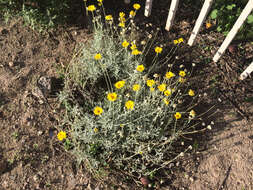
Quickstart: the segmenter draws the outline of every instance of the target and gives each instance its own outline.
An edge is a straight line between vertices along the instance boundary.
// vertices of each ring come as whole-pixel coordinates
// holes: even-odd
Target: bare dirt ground
[[[58,104],[56,96],[52,95],[47,97],[39,96],[37,80],[44,76],[59,78],[56,67],[65,67],[70,61],[75,47],[77,43],[88,39],[87,30],[77,27],[59,28],[57,32],[41,35],[24,26],[21,19],[15,19],[6,25],[1,20],[0,25],[0,189],[7,190],[66,189],[142,189],[132,184],[131,188],[129,184],[119,183],[114,186],[107,184],[102,185],[91,177],[84,167],[77,167],[75,158],[65,151],[61,143],[57,140],[55,135],[62,111]],[[204,87],[198,92],[202,95],[207,92],[206,101],[209,107],[215,105],[215,114],[204,122],[214,121],[213,129],[196,137],[196,145],[191,154],[175,163],[177,169],[173,169],[171,177],[164,179],[165,183],[156,189],[170,189],[211,190],[215,189],[240,190],[253,190],[253,126],[250,118],[252,111],[252,101],[244,105],[243,100],[252,96],[252,79],[247,79],[244,83],[234,79],[238,79],[238,67],[245,68],[244,61],[252,58],[253,52],[251,42],[243,42],[237,55],[226,53],[218,66],[213,63],[206,63],[202,61],[205,57],[211,57],[224,37],[209,31],[203,31],[198,38],[198,45],[193,48],[186,47],[177,59],[178,64],[197,63],[195,78],[197,85]],[[162,31],[165,39],[171,42],[175,36],[181,35],[188,39],[194,20],[189,21],[183,17],[173,29],[177,33]],[[144,22],[154,21],[154,27],[159,27],[164,25],[155,20],[155,16],[161,14],[154,11],[154,16]],[[217,83],[213,84],[214,73],[218,74]],[[213,47],[203,51],[203,45]],[[219,86],[219,93],[216,91],[215,85]]]

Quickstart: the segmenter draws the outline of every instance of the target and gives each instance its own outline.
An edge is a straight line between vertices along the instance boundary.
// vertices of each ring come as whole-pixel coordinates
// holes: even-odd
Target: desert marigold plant
[[[160,73],[156,70],[158,66],[168,64],[162,57],[167,47],[161,46],[155,46],[151,43],[146,43],[147,47],[143,47],[138,40],[131,38],[129,26],[134,27],[128,20],[133,18],[140,5],[136,4],[133,7],[135,11],[131,12],[129,16],[120,11],[118,21],[125,24],[124,31],[115,18],[111,26],[107,21],[103,27],[103,19],[112,20],[110,15],[94,16],[94,32],[90,42],[78,46],[73,58],[66,71],[65,76],[64,89],[58,97],[66,109],[66,115],[63,124],[69,127],[69,133],[74,145],[73,152],[79,160],[87,162],[91,170],[95,171],[101,168],[111,168],[122,170],[131,175],[139,174],[147,175],[162,168],[166,168],[175,155],[180,155],[182,151],[173,148],[173,143],[186,133],[196,130],[193,122],[198,118],[198,114],[194,111],[195,92],[187,86],[190,73],[185,70],[175,71],[170,68],[166,71]],[[150,50],[154,56],[152,65],[145,60]],[[88,7],[88,11],[95,11],[94,7]],[[118,31],[123,32],[119,35]],[[189,149],[185,148],[183,152]]]

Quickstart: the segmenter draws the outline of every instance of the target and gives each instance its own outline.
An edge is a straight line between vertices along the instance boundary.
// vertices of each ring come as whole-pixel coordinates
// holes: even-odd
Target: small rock
[[[141,177],[140,179],[141,183],[146,187],[147,185],[148,187],[149,181],[147,177]]]
[[[38,136],[42,135],[43,133],[43,131],[38,131]]]
[[[12,67],[14,66],[14,62],[10,61],[12,62],[9,62],[9,66]]]
[[[191,177],[188,179],[192,182],[195,180],[193,179],[195,178]]]

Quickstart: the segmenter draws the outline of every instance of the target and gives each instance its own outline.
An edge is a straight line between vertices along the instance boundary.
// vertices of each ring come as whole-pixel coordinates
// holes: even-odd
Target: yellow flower
[[[164,83],[158,86],[159,91],[164,92],[166,88],[166,84]]]
[[[175,45],[179,43],[178,40],[175,40],[173,41]]]
[[[132,89],[134,90],[132,91],[138,91],[140,89],[140,85],[138,84],[134,84]]]
[[[104,17],[106,18],[105,19],[108,21],[114,20],[113,19],[112,15],[108,15]]]
[[[162,52],[162,48],[160,47],[156,47],[155,50],[156,53],[158,54]]]
[[[169,79],[175,76],[176,75],[172,72],[170,71],[166,73],[165,77],[168,79]]]
[[[121,22],[117,25],[120,27],[124,28],[125,27],[125,23],[123,22]]]
[[[119,81],[115,83],[114,86],[118,89],[122,88],[124,86],[125,82],[126,81]]]
[[[96,60],[100,60],[102,57],[100,53],[99,53],[95,55],[94,58]]]
[[[136,44],[132,43],[131,42],[131,46],[130,49],[133,50],[137,49]]]
[[[151,80],[147,80],[147,86],[152,87],[155,83],[155,82],[152,78]]]
[[[183,83],[187,80],[185,78],[181,77],[179,77],[178,81],[181,83]]]
[[[194,96],[195,94],[195,93],[191,88],[188,93],[189,96]]]
[[[184,41],[183,38],[179,38],[178,41],[178,43],[182,43]]]
[[[123,47],[125,48],[129,46],[129,44],[125,39],[122,44]]]
[[[102,0],[96,0],[100,3],[102,3],[104,1]]]
[[[96,127],[93,129],[96,134],[98,132],[98,128]]]
[[[103,109],[102,108],[97,106],[98,107],[95,107],[93,111],[95,115],[99,115],[103,113]]]
[[[107,98],[109,101],[115,101],[117,98],[117,94],[115,93],[108,93]]]
[[[120,18],[124,18],[125,17],[125,13],[124,12],[120,12],[119,15]]]
[[[136,15],[135,11],[131,10],[133,11],[130,11],[129,15],[130,17],[134,17]]]
[[[206,29],[209,29],[212,25],[212,24],[208,22],[207,24],[206,22]]]
[[[125,106],[128,110],[131,109],[131,111],[134,107],[134,101],[129,100],[129,102],[128,100],[125,104]]]
[[[93,5],[89,5],[87,8],[87,10],[92,12],[96,10],[96,7]]]
[[[152,92],[156,89],[152,87],[150,89],[151,93]]]
[[[66,136],[66,132],[62,131],[60,131],[57,135],[58,140],[62,141],[62,140],[66,139],[67,135]]]
[[[174,116],[176,119],[180,119],[181,118],[181,114],[178,112],[177,111],[174,115]]]
[[[140,7],[140,4],[137,4],[137,3],[133,5],[133,8],[136,10],[140,9],[141,5]]]
[[[167,98],[164,98],[163,101],[167,106],[170,102]]]
[[[186,74],[185,71],[179,71],[179,75],[182,77],[185,77]]]
[[[194,118],[196,116],[196,112],[193,110],[191,110],[189,114],[190,117]]]
[[[142,65],[138,65],[136,69],[137,71],[141,72],[146,68]]]
[[[141,51],[140,51],[136,49],[135,48],[132,52],[132,55],[137,55],[141,54]]]
[[[166,96],[170,96],[171,94],[171,90],[169,89],[165,91],[164,92],[165,97]]]

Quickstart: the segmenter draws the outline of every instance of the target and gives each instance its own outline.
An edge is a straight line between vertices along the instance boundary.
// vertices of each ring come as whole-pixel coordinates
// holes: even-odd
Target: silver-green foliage
[[[60,95],[60,101],[66,106],[66,114],[63,124],[69,127],[69,132],[74,145],[74,152],[79,160],[88,162],[91,168],[95,170],[104,166],[110,166],[111,168],[123,170],[130,173],[148,174],[153,171],[166,166],[172,159],[179,155],[181,151],[176,150],[173,143],[185,132],[193,130],[189,116],[189,109],[192,99],[186,93],[187,87],[178,81],[179,76],[175,76],[170,79],[162,76],[154,78],[155,84],[150,88],[147,84],[147,80],[151,71],[146,67],[142,73],[136,70],[137,65],[145,65],[144,61],[146,52],[136,56],[131,54],[131,49],[122,47],[123,40],[132,41],[134,39],[127,39],[127,35],[123,33],[116,35],[118,31],[113,29],[112,24],[107,24],[105,29],[100,25],[95,25],[94,35],[90,38],[89,42],[80,46],[76,54],[65,75],[65,88]],[[167,96],[156,88],[162,83],[166,84],[166,89],[171,91],[171,95]],[[117,99],[114,101],[109,101],[106,96],[111,92],[117,93]],[[103,113],[99,115],[94,115],[93,110],[97,105],[103,109]],[[117,81],[125,81],[125,85],[118,90],[113,84]],[[133,109],[127,109],[125,103],[129,100],[133,101],[134,105]],[[177,112],[182,113],[182,118],[177,120],[173,115]],[[140,89],[136,92],[132,88],[134,84],[140,85]],[[81,100],[77,101],[76,88],[82,96]],[[94,57],[99,52],[102,56],[101,60],[95,60]],[[160,55],[156,54],[153,60],[153,64],[157,63]],[[91,85],[95,93],[91,95],[88,90]],[[106,81],[106,87],[101,86],[101,81]],[[188,103],[185,103],[185,98],[187,98]]]

